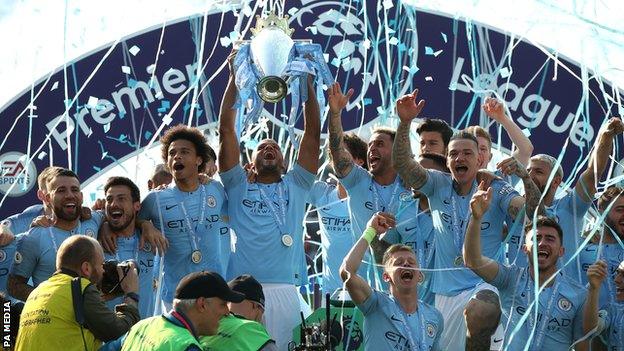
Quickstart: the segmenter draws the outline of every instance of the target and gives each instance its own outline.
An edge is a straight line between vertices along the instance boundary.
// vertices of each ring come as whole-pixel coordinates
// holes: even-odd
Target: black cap
[[[239,292],[244,294],[246,299],[251,300],[260,304],[264,309],[265,301],[265,297],[263,291],[262,285],[252,276],[248,274],[244,274],[232,280],[228,283],[229,287],[234,291]]]
[[[209,298],[212,297],[218,297],[226,301],[238,303],[243,301],[245,297],[243,294],[231,290],[223,278],[218,273],[210,271],[203,271],[191,273],[182,278],[176,289],[175,295],[174,297],[178,299],[193,299],[201,297]]]

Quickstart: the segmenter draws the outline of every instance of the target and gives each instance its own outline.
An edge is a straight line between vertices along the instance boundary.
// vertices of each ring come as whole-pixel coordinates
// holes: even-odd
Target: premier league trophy
[[[309,74],[314,75],[316,88],[320,106],[324,106],[324,96],[321,86],[333,84],[333,78],[324,59],[321,46],[313,43],[309,40],[293,40],[291,36],[295,30],[288,27],[288,16],[279,16],[272,12],[265,17],[256,16],[256,27],[251,29],[253,37],[249,40],[239,42],[238,52],[234,62],[234,67],[238,91],[237,106],[239,113],[237,120],[237,128],[239,136],[246,126],[257,121],[262,109],[264,102],[273,103],[279,102],[289,94],[291,95],[291,104],[290,115],[287,122],[289,133],[293,131],[298,109],[301,101],[307,100],[307,88],[306,79]]]

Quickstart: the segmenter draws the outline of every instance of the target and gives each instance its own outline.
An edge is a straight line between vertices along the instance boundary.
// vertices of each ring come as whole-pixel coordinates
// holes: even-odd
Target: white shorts
[[[288,344],[293,338],[293,329],[301,323],[300,311],[304,311],[304,316],[307,317],[310,313],[310,308],[305,302],[294,285],[284,284],[276,284],[269,283],[262,284],[265,297],[265,310],[263,318],[263,323],[266,327],[271,337],[275,342],[279,350],[288,350]]]
[[[491,290],[498,294],[498,289],[488,283],[482,283],[470,290],[466,290],[455,296],[446,296],[438,294],[435,295],[435,306],[440,312],[444,319],[444,329],[439,342],[439,346],[440,350],[455,351],[465,351],[465,343],[467,328],[465,322],[464,311],[465,307],[469,301],[477,292],[487,289]],[[490,350],[500,351],[503,344],[504,330],[504,326],[500,323],[491,339]]]

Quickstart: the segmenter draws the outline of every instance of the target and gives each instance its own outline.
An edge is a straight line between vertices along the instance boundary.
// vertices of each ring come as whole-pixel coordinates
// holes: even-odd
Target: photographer
[[[140,207],[140,192],[137,186],[129,179],[125,177],[109,177],[104,186],[105,200],[105,217],[108,224],[115,237],[117,250],[114,254],[105,253],[105,273],[101,289],[104,294],[112,295],[111,297],[120,296],[124,294],[118,282],[115,271],[115,263],[119,262],[123,267],[129,262],[136,263],[139,275],[139,294],[141,298],[138,306],[141,318],[153,316],[154,304],[153,298],[154,294],[153,272],[154,266],[154,253],[151,246],[147,243],[141,247],[140,242],[141,230],[136,227],[136,217]],[[121,296],[107,302],[107,306],[111,309],[121,302]],[[111,275],[113,279],[108,279]]]
[[[16,350],[97,350],[103,341],[114,340],[125,333],[139,320],[138,305],[138,279],[136,268],[132,267],[121,282],[122,289],[128,293],[124,299],[124,304],[116,306],[116,312],[109,310],[106,306],[96,285],[100,283],[103,275],[104,254],[102,248],[96,240],[87,236],[77,235],[67,239],[60,245],[56,260],[57,271],[47,280],[34,289],[27,300],[22,313],[16,346]],[[118,269],[120,276],[122,272]]]

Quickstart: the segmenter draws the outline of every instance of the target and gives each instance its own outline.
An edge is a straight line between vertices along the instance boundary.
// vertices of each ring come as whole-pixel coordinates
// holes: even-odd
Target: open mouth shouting
[[[455,171],[458,176],[462,176],[466,174],[468,171],[468,167],[463,165],[459,165],[455,167]]]
[[[116,210],[110,211],[110,217],[111,219],[116,221],[120,220],[123,216],[123,211],[121,210]]]
[[[174,172],[178,172],[183,170],[185,168],[184,164],[177,162],[173,164],[172,169],[173,167]]]
[[[411,269],[401,269],[400,272],[400,277],[401,281],[408,284],[412,282],[414,279],[414,274],[415,272]]]

